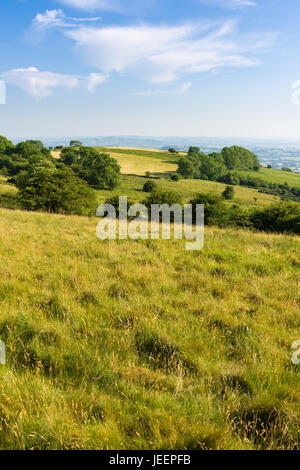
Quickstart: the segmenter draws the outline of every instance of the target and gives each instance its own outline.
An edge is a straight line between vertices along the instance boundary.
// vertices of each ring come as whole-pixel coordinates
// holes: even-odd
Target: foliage
[[[111,190],[118,186],[120,179],[120,167],[115,159],[111,158],[109,154],[105,153],[100,153],[95,149],[91,147],[84,147],[76,148],[66,147],[61,152],[60,160],[63,164],[68,165],[76,172],[79,177],[83,179],[91,186],[96,189],[106,189]]]
[[[69,146],[72,147],[81,147],[83,145],[82,142],[81,142],[77,140],[71,140]]]
[[[28,171],[20,173],[16,182],[19,192],[18,198],[23,208],[29,210],[37,210],[55,213],[86,215],[94,213],[96,205],[94,192],[88,187],[86,183],[78,178],[71,169],[65,168],[57,170],[52,163],[45,162],[42,162],[30,167]]]
[[[143,203],[145,204],[148,209],[150,209],[152,204],[156,204],[161,205],[166,204],[170,206],[174,205],[175,204],[182,204],[182,200],[181,196],[177,193],[172,191],[166,191],[156,190],[152,192],[151,193]]]
[[[157,189],[157,184],[153,181],[149,181],[145,182],[145,183],[143,187],[143,191],[146,192],[151,192]]]
[[[227,185],[225,189],[222,194],[225,199],[228,200],[232,200],[234,197],[234,188],[235,187]]]

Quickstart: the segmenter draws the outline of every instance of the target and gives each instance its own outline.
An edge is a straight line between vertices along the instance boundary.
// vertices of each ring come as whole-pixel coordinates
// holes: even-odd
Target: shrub
[[[143,188],[143,191],[146,192],[151,192],[157,189],[157,184],[153,181],[148,181],[144,184]]]
[[[151,208],[152,203],[153,204],[160,204],[158,205],[166,204],[170,206],[175,205],[173,204],[178,204],[182,205],[182,200],[181,196],[177,193],[171,191],[167,192],[157,190],[152,192],[144,202],[144,203],[148,209]]]
[[[42,163],[42,162],[32,167],[18,176],[16,183],[19,189],[18,200],[20,201],[22,208],[29,210],[38,210],[56,213],[86,215],[90,215],[96,210],[96,204],[94,192],[90,189],[86,183],[78,178],[71,169],[67,168],[58,170],[50,163]]]
[[[225,199],[228,200],[232,200],[234,197],[234,190],[233,186],[226,186],[226,187],[222,194]]]
[[[222,196],[212,193],[199,193],[195,198],[190,201],[193,207],[193,218],[195,221],[196,207],[197,204],[204,204],[204,209],[205,225],[211,225],[224,226],[228,225],[229,219],[227,207],[223,200]]]
[[[119,217],[119,199],[121,195],[114,195],[109,197],[105,200],[105,204],[109,204],[113,206],[115,208],[117,217]],[[127,198],[127,208],[135,204],[135,203],[136,202],[129,198]]]
[[[180,180],[178,179],[180,179],[178,174],[175,174],[171,175],[171,180],[176,182]]]
[[[300,205],[289,202],[280,202],[254,211],[251,216],[250,219],[254,227],[259,230],[274,232],[290,232],[300,234]]]

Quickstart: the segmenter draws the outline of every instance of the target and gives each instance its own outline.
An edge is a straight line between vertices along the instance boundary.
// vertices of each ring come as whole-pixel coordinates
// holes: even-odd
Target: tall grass
[[[8,363],[0,368],[0,449],[299,449],[299,408],[300,398],[299,367],[291,363],[291,344],[300,337],[299,238],[282,235],[254,234],[246,231],[206,229],[205,248],[198,252],[186,252],[184,241],[100,241],[95,237],[96,219],[0,210],[0,339],[6,342]]]

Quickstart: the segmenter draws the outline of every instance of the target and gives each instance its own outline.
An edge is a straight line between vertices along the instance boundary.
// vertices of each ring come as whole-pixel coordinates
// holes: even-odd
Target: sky
[[[300,139],[300,30],[299,26],[300,0],[40,0],[0,0],[0,104],[0,124],[0,135],[23,138],[114,135],[224,137],[270,139]]]

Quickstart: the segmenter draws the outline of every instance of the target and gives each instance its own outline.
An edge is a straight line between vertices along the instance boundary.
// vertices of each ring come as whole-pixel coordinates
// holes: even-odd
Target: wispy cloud
[[[78,9],[89,11],[96,10],[102,10],[115,11],[125,13],[127,9],[139,7],[141,2],[137,0],[126,0],[126,2],[123,0],[59,0],[61,4]],[[224,8],[236,9],[243,7],[256,6],[258,1],[252,0],[189,0],[195,2],[195,1],[212,6],[218,6]],[[164,0],[152,0],[153,4],[161,2],[163,3]],[[188,0],[183,0],[187,2]],[[148,0],[149,4],[150,0]]]
[[[41,71],[34,67],[30,67],[26,68],[20,68],[11,70],[0,74],[0,78],[4,80],[8,84],[14,85],[24,91],[31,96],[39,100],[52,95],[55,90],[59,88],[66,88],[73,89],[78,87],[81,85],[86,86],[90,92],[94,92],[97,86],[103,83],[106,79],[105,75],[92,73],[88,77],[84,77],[72,75],[67,75],[59,74],[47,71]]]
[[[76,18],[72,17],[67,17],[64,13],[62,9],[55,9],[53,10],[48,10],[44,13],[38,13],[34,19],[32,24],[34,30],[43,31],[48,30],[52,28],[72,28],[77,27],[79,23],[86,22],[92,22],[97,21],[101,19],[100,17]]]
[[[218,6],[224,8],[234,9],[238,9],[244,7],[251,7],[259,5],[256,1],[252,0],[198,0],[198,2],[211,6]]]
[[[168,89],[154,89],[142,91],[140,91],[132,93],[133,95],[138,96],[145,96],[166,95],[172,94],[177,95],[182,95],[186,93],[191,87],[192,86],[191,82],[185,82],[187,83],[183,83],[180,87]]]
[[[79,9],[86,10],[119,10],[121,6],[121,2],[118,0],[59,0],[62,4]]]
[[[88,78],[88,91],[89,89],[90,93],[94,93],[97,87],[105,82],[108,78],[106,75],[97,73],[91,73]]]
[[[113,72],[130,74],[147,80],[152,83],[167,83],[187,75],[220,70],[226,68],[249,67],[259,64],[258,56],[274,43],[274,35],[266,33],[249,36],[238,34],[234,22],[228,21],[222,24],[205,22],[184,24],[179,26],[169,26],[165,25],[157,26],[148,25],[128,26],[111,26],[99,28],[87,26],[83,26],[70,30],[64,31],[64,34],[75,41],[77,49],[91,65],[95,66],[107,75]]]

